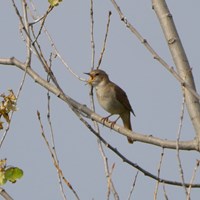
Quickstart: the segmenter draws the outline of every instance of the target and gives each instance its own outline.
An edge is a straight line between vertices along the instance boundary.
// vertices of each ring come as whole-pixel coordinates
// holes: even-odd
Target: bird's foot
[[[116,124],[116,122],[117,120],[113,121],[111,123],[111,129],[113,129],[115,124]]]
[[[114,127],[114,126],[120,117],[120,116],[114,121],[109,121],[109,118],[111,115],[109,115],[109,116],[101,119],[101,120],[104,126],[106,121],[107,123],[108,121],[111,123],[110,128],[113,129]]]
[[[110,116],[106,117],[105,117],[101,119],[102,123],[103,123],[104,126],[106,124],[104,123],[109,121],[109,118]]]
[[[120,115],[116,120],[111,122],[111,127],[113,130],[114,126],[120,117]]]

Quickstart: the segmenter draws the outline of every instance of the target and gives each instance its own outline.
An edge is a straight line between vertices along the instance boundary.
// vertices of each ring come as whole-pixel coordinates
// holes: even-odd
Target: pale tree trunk
[[[196,89],[192,73],[192,70],[190,66],[186,55],[180,39],[173,20],[172,15],[169,10],[165,0],[152,0],[152,2],[153,8],[158,18],[165,37],[175,65],[178,73],[179,75],[184,81],[187,84],[196,91]],[[199,100],[188,90],[187,90],[184,86],[182,91],[185,96],[186,106],[195,131],[196,133],[196,140],[198,144],[197,144],[199,147],[200,137],[200,107]]]

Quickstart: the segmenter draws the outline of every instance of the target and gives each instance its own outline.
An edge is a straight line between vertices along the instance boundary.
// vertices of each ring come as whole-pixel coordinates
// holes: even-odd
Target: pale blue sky
[[[176,139],[182,99],[179,83],[157,62],[120,20],[118,15],[109,0],[94,1],[94,7],[96,58],[97,64],[104,37],[108,12],[112,11],[110,28],[107,45],[101,68],[108,72],[111,80],[115,82],[126,91],[130,102],[137,117],[132,117],[133,129],[138,132],[172,140]],[[24,177],[15,184],[6,184],[5,189],[15,199],[62,199],[58,185],[56,171],[52,164],[50,155],[40,133],[39,123],[35,111],[40,110],[46,134],[50,134],[46,117],[47,108],[46,91],[28,77],[27,78],[17,106],[19,110],[14,115],[9,133],[0,152],[0,158],[8,158],[8,164],[20,167],[24,170]],[[76,191],[81,199],[92,199],[99,200],[106,199],[107,186],[102,159],[99,152],[96,139],[71,111],[68,106],[52,95],[51,99],[52,105],[52,119],[58,156],[64,174]],[[86,78],[83,72],[89,72],[91,65],[90,30],[90,1],[65,0],[47,17],[46,26],[54,41],[60,53],[72,69],[81,77]],[[200,1],[171,1],[167,1],[193,71],[197,89],[199,89],[200,82],[199,40],[200,30],[199,25],[200,14],[199,10]],[[127,1],[117,0],[118,4],[127,18],[148,41],[159,54],[170,65],[174,65],[155,14],[151,7],[151,1]],[[157,147],[140,143],[129,145],[126,138],[100,125],[102,136],[128,158],[150,172],[156,175],[162,149]],[[1,26],[0,41],[0,57],[9,57],[14,56],[23,62],[25,58],[25,44],[20,36],[18,19],[10,1],[2,1],[0,8],[0,22]],[[68,95],[83,104],[89,105],[89,88],[70,74],[57,58],[53,63],[53,70],[61,86]],[[121,161],[117,156],[105,148],[110,167],[115,162],[115,169],[113,175],[113,180],[117,191],[122,200],[127,198],[135,175],[137,171]],[[6,66],[0,66],[0,93],[6,92],[9,87],[16,92],[19,87],[23,74],[18,68]],[[160,177],[176,181],[180,181],[179,169],[175,151],[166,149]],[[153,194],[156,182],[139,173],[137,182],[132,199],[153,199]],[[197,159],[199,159],[199,154],[195,152],[181,152],[185,180],[189,182]],[[195,135],[186,111],[181,139],[192,139]],[[184,189],[166,185],[166,189],[169,199],[185,199]],[[43,34],[40,39],[42,48],[48,58],[51,51],[50,44]],[[34,0],[37,10],[42,15],[48,7],[48,1]],[[34,56],[32,66],[37,72],[43,72],[42,67]],[[191,199],[197,199],[200,195],[200,189],[192,189]],[[70,190],[66,188],[67,199],[75,199]],[[159,187],[158,199],[164,199],[162,186]],[[97,105],[97,112],[103,116],[108,114]],[[199,175],[195,178],[199,180]]]

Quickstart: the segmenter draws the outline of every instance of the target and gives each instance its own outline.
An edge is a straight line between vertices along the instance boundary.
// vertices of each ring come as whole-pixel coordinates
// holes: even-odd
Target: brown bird
[[[132,130],[130,116],[130,111],[135,116],[134,112],[130,104],[127,96],[125,92],[117,85],[111,81],[110,81],[108,76],[106,72],[102,70],[94,70],[89,73],[84,73],[90,76],[88,83],[93,86],[96,90],[96,93],[99,104],[108,112],[111,114],[107,117],[102,119],[104,120],[102,121],[108,120],[109,117],[115,114],[117,114],[120,116],[111,124],[113,125],[115,124],[117,120],[121,117],[122,120],[125,128]],[[133,143],[133,140],[129,137],[127,137],[129,143]]]

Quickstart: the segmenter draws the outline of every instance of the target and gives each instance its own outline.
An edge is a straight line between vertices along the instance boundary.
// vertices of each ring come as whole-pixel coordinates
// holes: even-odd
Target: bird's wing
[[[135,117],[135,114],[131,106],[127,96],[123,89],[122,89],[117,85],[113,83],[115,87],[114,88],[117,100],[123,105],[131,112],[132,112]]]

